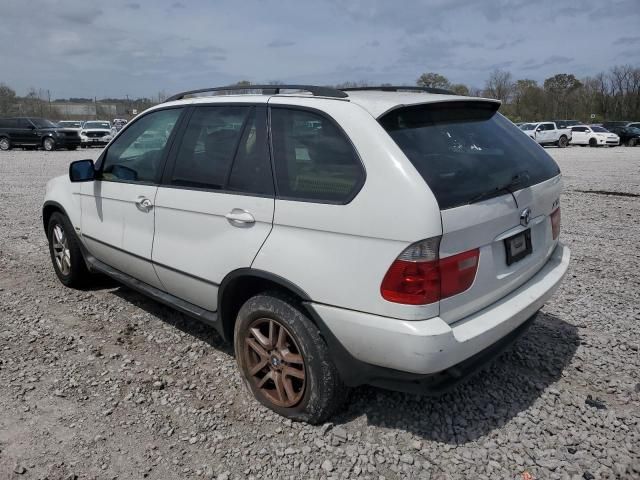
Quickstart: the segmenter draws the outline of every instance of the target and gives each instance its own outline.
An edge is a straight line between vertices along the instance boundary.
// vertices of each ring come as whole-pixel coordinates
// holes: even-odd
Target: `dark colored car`
[[[620,144],[622,145],[633,146],[640,145],[640,129],[628,126],[630,122],[604,122],[602,126],[611,132],[617,134],[620,138]]]
[[[11,118],[0,118],[0,150],[8,150],[14,147],[21,147],[27,149],[33,149],[41,147],[45,150],[49,151],[59,148],[66,148],[73,151],[79,147],[81,142],[79,134],[76,129],[61,128],[56,124],[44,118],[28,117],[13,117]]]

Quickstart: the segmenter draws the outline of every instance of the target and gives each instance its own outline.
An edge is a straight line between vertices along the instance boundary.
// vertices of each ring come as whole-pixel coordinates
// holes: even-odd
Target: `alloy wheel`
[[[9,140],[7,138],[3,138],[1,139],[0,140],[0,150],[7,151],[5,150],[9,150],[10,146]]]
[[[55,144],[54,140],[48,138],[44,140],[44,149],[47,151],[52,151],[54,148]]]
[[[58,269],[62,275],[66,276],[70,274],[71,268],[71,263],[70,252],[67,237],[61,225],[56,224],[52,231],[52,242],[54,258]]]
[[[305,363],[300,350],[294,338],[284,325],[275,319],[267,318],[259,318],[251,323],[245,334],[243,353],[249,379],[258,395],[275,406],[289,408],[298,404],[304,396],[306,384]]]

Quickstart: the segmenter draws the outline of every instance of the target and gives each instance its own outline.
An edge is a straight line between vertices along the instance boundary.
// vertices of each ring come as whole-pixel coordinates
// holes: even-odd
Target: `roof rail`
[[[187,91],[179,93],[168,98],[165,102],[168,102],[182,99],[188,96],[202,93],[245,90],[260,90],[262,94],[278,94],[283,90],[300,90],[309,92],[314,96],[318,96],[336,98],[346,98],[348,95],[341,90],[330,87],[305,85],[233,85],[222,87],[214,87]]]
[[[449,90],[438,88],[429,87],[411,86],[376,86],[372,87],[353,87],[340,89],[343,91],[386,91],[390,92],[407,91],[415,91],[436,94],[457,95],[456,93]]]

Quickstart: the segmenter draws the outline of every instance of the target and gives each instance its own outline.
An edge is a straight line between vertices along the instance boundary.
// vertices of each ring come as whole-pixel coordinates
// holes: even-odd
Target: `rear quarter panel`
[[[341,126],[354,145],[366,170],[366,180],[361,190],[348,205],[339,205],[287,200],[276,200],[273,230],[254,261],[252,267],[274,273],[287,279],[306,292],[314,302],[399,318],[410,319],[428,318],[438,314],[438,305],[408,306],[389,302],[383,299],[380,292],[380,285],[387,270],[395,259],[408,245],[422,239],[440,235],[442,231],[440,213],[436,200],[424,181],[394,142],[371,115],[357,105],[340,101],[297,98],[295,104],[323,110]],[[275,96],[269,103],[288,104],[291,100]]]

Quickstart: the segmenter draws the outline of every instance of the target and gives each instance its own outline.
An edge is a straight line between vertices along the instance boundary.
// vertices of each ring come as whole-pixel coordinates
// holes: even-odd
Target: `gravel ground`
[[[316,427],[287,421],[258,405],[243,388],[230,348],[210,329],[106,279],[89,291],[66,290],[57,280],[50,264],[39,213],[46,180],[67,171],[68,161],[100,152],[0,152],[0,478],[80,479],[287,478],[565,479],[640,478],[640,281],[639,276],[640,148],[572,148],[547,150],[557,159],[565,175],[567,191],[562,201],[563,239],[573,250],[573,260],[568,277],[528,333],[488,369],[441,398],[426,398],[369,388],[356,389],[345,409],[328,424]]]

